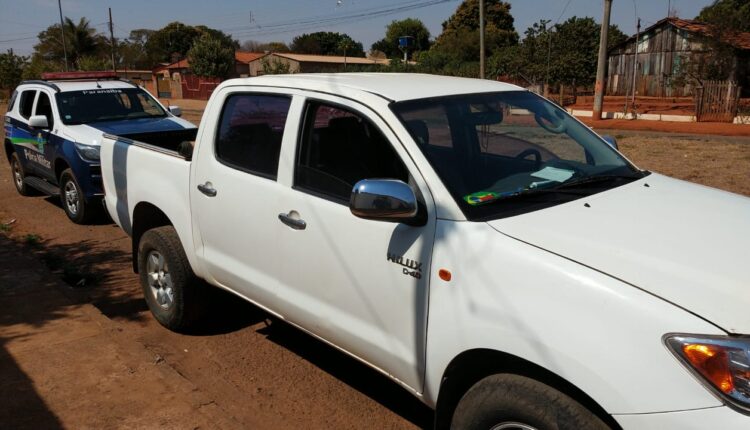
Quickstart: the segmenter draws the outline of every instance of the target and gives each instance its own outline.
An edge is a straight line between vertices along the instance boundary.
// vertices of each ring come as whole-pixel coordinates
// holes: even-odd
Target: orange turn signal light
[[[451,280],[452,279],[452,275],[450,271],[446,269],[440,269],[438,272],[439,278],[447,282]]]
[[[702,344],[687,344],[683,346],[683,355],[691,364],[691,365],[720,390],[726,394],[731,393],[734,389],[734,384],[731,372],[729,366],[729,358],[727,353],[721,346]]]

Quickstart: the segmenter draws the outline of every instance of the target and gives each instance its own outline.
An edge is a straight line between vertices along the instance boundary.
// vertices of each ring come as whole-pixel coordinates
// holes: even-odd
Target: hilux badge
[[[387,253],[387,260],[396,264],[403,266],[402,273],[416,278],[421,280],[421,269],[422,263],[415,260],[409,259],[402,256],[389,253]]]

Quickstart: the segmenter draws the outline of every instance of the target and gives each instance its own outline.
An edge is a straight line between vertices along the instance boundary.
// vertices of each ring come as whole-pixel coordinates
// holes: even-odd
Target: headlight
[[[75,146],[78,152],[81,156],[83,158],[90,161],[100,161],[100,146],[96,145],[88,145],[76,142]]]
[[[729,404],[743,409],[746,413],[750,413],[750,337],[709,336],[676,334],[665,336],[665,343],[683,364],[701,380],[715,393]]]

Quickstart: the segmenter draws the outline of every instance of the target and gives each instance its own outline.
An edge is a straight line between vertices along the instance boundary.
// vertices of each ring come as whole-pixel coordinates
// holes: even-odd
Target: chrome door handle
[[[294,229],[299,230],[303,230],[306,228],[306,224],[305,220],[293,218],[292,215],[296,211],[290,211],[289,214],[281,213],[278,216],[279,220],[286,225]]]
[[[217,191],[210,182],[206,182],[205,184],[199,184],[197,187],[199,191],[206,195],[210,197],[213,197],[217,195]]]

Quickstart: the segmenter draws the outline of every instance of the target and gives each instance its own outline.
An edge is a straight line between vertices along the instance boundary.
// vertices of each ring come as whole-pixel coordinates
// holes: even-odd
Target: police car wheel
[[[78,224],[84,224],[90,221],[92,217],[94,209],[92,205],[86,202],[80,187],[75,178],[71,169],[65,169],[60,177],[60,197],[63,209],[70,220]]]
[[[149,230],[142,235],[138,247],[138,271],[143,292],[150,311],[157,321],[165,327],[174,331],[182,331],[188,327],[196,320],[200,313],[205,287],[193,272],[175,229],[171,226],[164,226]]]
[[[11,157],[11,169],[13,177],[13,181],[15,186],[17,190],[20,195],[25,196],[33,195],[33,189],[24,183],[25,173],[21,164],[19,158],[17,154],[13,153]]]

